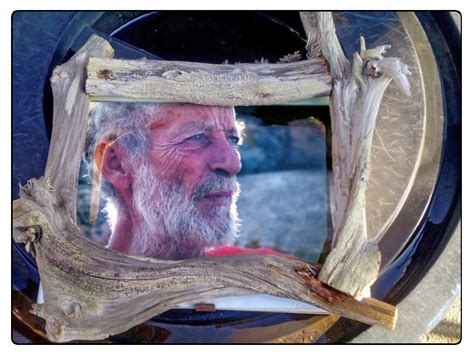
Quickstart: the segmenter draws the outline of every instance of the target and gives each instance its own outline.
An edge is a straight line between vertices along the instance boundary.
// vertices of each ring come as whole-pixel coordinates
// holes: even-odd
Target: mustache
[[[229,177],[214,175],[207,179],[203,182],[197,185],[192,196],[192,201],[197,202],[204,198],[206,195],[218,192],[225,191],[230,191],[234,193],[240,193],[240,187],[237,181],[236,177]]]

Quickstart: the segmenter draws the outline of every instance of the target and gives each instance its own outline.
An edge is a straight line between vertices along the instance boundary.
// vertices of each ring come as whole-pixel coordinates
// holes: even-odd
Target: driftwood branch
[[[329,74],[324,59],[318,58],[291,63],[269,64],[251,64],[219,65],[199,63],[152,60],[127,60],[91,58],[87,67],[88,77],[86,85],[86,91],[93,101],[128,101],[167,102],[189,102],[197,104],[229,106],[248,105],[268,105],[301,100],[328,95],[331,89]]]
[[[328,62],[330,70],[330,74],[332,78],[337,77],[341,77],[350,67],[349,62],[345,56],[337,37],[335,26],[330,12],[301,12],[300,15],[307,38],[306,50],[308,58],[320,57],[321,56]]]
[[[330,102],[332,138],[332,159],[331,210],[333,229],[332,249],[318,277],[322,281],[343,292],[359,297],[377,279],[380,263],[380,254],[377,245],[367,239],[365,208],[365,191],[370,169],[369,159],[375,122],[384,91],[393,78],[406,95],[410,95],[410,87],[406,75],[410,74],[406,66],[397,58],[384,58],[383,55],[391,46],[384,45],[371,49],[366,49],[364,37],[360,39],[360,51],[354,54],[352,64],[347,60],[337,39],[331,13],[326,12],[314,13],[302,12],[301,17],[308,40],[307,45],[308,57],[321,54],[329,63],[333,89]]]
[[[54,205],[54,192],[50,191],[44,179],[38,180],[33,179],[22,192],[22,198],[14,202],[14,239],[18,242],[27,242],[33,245],[44,290],[44,304],[35,305],[34,313],[46,320],[46,331],[51,341],[62,342],[78,339],[101,339],[113,334],[120,333],[184,302],[199,301],[219,296],[244,294],[250,291],[294,299],[319,306],[333,313],[370,324],[378,324],[393,330],[396,318],[396,308],[388,304],[371,299],[359,301],[322,283],[317,279],[318,269],[310,264],[300,260],[268,255],[250,255],[211,257],[178,261],[167,261],[127,255],[104,249],[81,235],[77,226],[68,219],[68,214]]]
[[[211,257],[181,261],[166,261],[127,255],[104,249],[92,241],[84,238],[74,221],[75,207],[65,200],[75,198],[76,187],[70,183],[76,181],[88,117],[86,108],[89,104],[82,96],[85,60],[91,55],[110,55],[107,42],[97,37],[92,37],[81,51],[67,63],[55,70],[54,79],[55,123],[57,132],[52,142],[46,177],[31,180],[20,191],[20,199],[14,202],[14,219],[13,228],[15,241],[26,244],[29,251],[35,255],[44,291],[44,304],[36,305],[33,312],[46,320],[46,332],[51,341],[62,342],[78,339],[92,340],[105,338],[110,335],[122,332],[182,303],[197,302],[218,296],[235,295],[257,292],[299,300],[325,309],[332,313],[363,322],[393,329],[396,321],[396,307],[371,299],[358,300],[317,280],[319,270],[311,264],[296,259],[265,255],[248,255]],[[77,103],[68,100],[75,97],[81,100]]]
[[[92,36],[82,48],[66,63],[54,69],[51,79],[51,84],[54,98],[61,98],[53,102],[53,127],[50,148],[45,173],[50,189],[56,190],[55,199],[55,204],[71,213],[71,217],[75,222],[76,214],[76,206],[77,186],[79,174],[80,160],[70,160],[77,152],[83,150],[84,141],[78,141],[77,137],[84,138],[87,127],[87,116],[90,109],[90,100],[83,90],[86,77],[85,71],[77,70],[84,67],[90,56],[101,57],[113,57],[114,51],[110,44],[97,36]]]

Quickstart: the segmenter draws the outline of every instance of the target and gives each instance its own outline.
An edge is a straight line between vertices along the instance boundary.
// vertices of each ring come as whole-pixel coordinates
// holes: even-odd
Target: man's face
[[[145,225],[135,238],[137,247],[132,252],[165,258],[165,250],[174,251],[168,258],[180,258],[191,257],[206,247],[230,243],[235,233],[236,213],[235,203],[238,186],[235,177],[241,168],[240,156],[238,150],[240,134],[235,121],[234,108],[202,106],[188,104],[182,105],[162,105],[160,116],[150,128],[150,148],[144,162],[136,172],[133,186],[134,205]],[[154,236],[167,235],[166,246],[157,246],[163,242],[154,241]]]
[[[171,105],[164,105],[160,115],[164,118],[151,126],[150,133],[151,146],[148,155],[148,159],[157,177],[161,178],[166,181],[180,184],[184,188],[185,198],[189,201],[193,198],[199,185],[212,177],[218,176],[235,177],[241,168],[240,155],[238,149],[238,143],[240,139],[233,108],[227,107],[216,107],[187,104],[181,105]],[[207,194],[198,201],[197,207],[204,210],[213,206],[229,205],[234,191],[224,190]]]

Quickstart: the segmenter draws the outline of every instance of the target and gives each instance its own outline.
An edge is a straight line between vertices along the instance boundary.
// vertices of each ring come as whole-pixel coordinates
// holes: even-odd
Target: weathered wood
[[[364,40],[362,36],[360,52],[354,54],[351,67],[337,39],[331,13],[326,12],[316,13],[308,13],[302,12],[301,17],[308,40],[307,47],[310,58],[319,52],[329,61],[333,89],[330,99],[332,139],[331,145],[332,150],[331,214],[334,233],[332,239],[332,248],[318,277],[322,281],[337,289],[359,298],[364,292],[377,279],[380,263],[380,254],[377,245],[367,239],[365,209],[365,195],[366,185],[370,171],[370,153],[375,122],[383,94],[393,78],[406,95],[410,95],[410,87],[406,76],[409,72],[406,66],[396,58],[382,58],[389,46],[380,46],[374,49],[366,49]]]
[[[54,69],[51,78],[52,93],[55,99],[53,105],[53,127],[47,163],[44,176],[48,179],[50,186],[56,188],[56,204],[63,207],[71,213],[71,218],[75,220],[76,216],[76,206],[77,186],[79,174],[80,160],[72,160],[71,158],[76,156],[77,152],[83,151],[84,139],[87,126],[88,113],[90,109],[90,100],[83,90],[85,83],[86,75],[85,71],[78,71],[78,67],[83,69],[90,56],[101,57],[113,57],[114,51],[110,44],[99,36],[93,35],[81,49],[66,63]]]
[[[123,254],[104,249],[92,241],[84,238],[77,227],[69,218],[67,213],[54,205],[54,193],[48,189],[45,179],[30,181],[29,186],[21,191],[22,198],[14,202],[14,239],[19,242],[32,241],[44,290],[44,304],[35,306],[34,313],[46,320],[47,335],[52,341],[63,342],[78,339],[101,339],[113,334],[120,333],[184,302],[197,302],[219,296],[246,294],[250,291],[294,299],[322,307],[330,312],[367,323],[380,325],[393,329],[396,318],[396,308],[380,301],[374,309],[372,299],[358,301],[350,296],[325,285],[317,280],[318,269],[309,263],[294,259],[268,255],[249,255],[210,257],[180,261],[167,261]],[[23,227],[36,226],[36,233],[27,233]]]
[[[348,70],[350,66],[349,62],[345,56],[337,37],[334,23],[330,12],[301,12],[300,15],[307,39],[306,49],[308,58],[320,57],[321,55],[329,64],[331,78],[338,78],[342,76],[344,72]]]
[[[308,60],[291,63],[269,64],[246,64],[222,65],[200,63],[153,60],[132,60],[91,58],[87,67],[88,77],[86,84],[86,91],[93,101],[112,101],[179,102],[188,102],[197,104],[231,106],[246,105],[268,105],[301,100],[328,95],[331,89],[329,75],[325,61],[318,57]]]

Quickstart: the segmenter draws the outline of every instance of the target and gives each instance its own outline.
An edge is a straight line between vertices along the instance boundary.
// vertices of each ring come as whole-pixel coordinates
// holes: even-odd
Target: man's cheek
[[[158,175],[162,177],[169,177],[172,173],[176,172],[177,168],[181,163],[184,158],[173,150],[165,150],[163,151],[154,151],[150,152],[151,162],[153,167]]]

